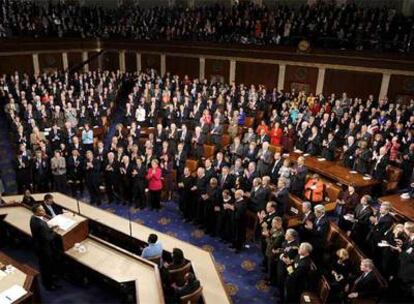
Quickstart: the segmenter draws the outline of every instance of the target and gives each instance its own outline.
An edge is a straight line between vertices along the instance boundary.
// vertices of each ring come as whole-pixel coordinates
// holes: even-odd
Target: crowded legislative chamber
[[[278,304],[289,303],[414,303],[414,0],[0,0],[0,304],[23,303],[201,303],[210,304],[243,303]]]

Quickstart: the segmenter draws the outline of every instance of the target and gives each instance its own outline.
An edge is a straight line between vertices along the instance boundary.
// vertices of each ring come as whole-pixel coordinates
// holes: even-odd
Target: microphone
[[[77,189],[76,192],[76,197],[77,207],[77,211],[79,215],[81,214],[80,211],[79,195],[78,190]]]

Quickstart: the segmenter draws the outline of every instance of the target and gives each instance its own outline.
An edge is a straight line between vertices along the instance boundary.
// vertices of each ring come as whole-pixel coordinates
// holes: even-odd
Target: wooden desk
[[[407,199],[402,199],[399,194],[392,194],[394,195],[390,195],[379,198],[380,203],[387,201],[391,203],[393,211],[403,218],[412,221],[414,221],[414,200],[413,198]]]
[[[317,157],[311,156],[304,156],[305,160],[305,166],[311,171],[317,173],[326,177],[342,185],[350,185],[354,186],[359,193],[366,193],[375,185],[379,183],[376,179],[364,179],[364,175],[357,173],[351,173],[351,170],[350,170],[344,166],[332,161],[326,161],[328,160],[320,161]],[[304,154],[293,152],[289,154],[288,159],[294,162],[297,162],[297,159]]]
[[[32,211],[26,207],[22,205],[15,205],[8,207],[7,205],[0,208],[0,215],[5,215],[4,222],[15,228],[26,235],[31,237],[30,220],[32,215]],[[78,215],[74,213],[66,213],[65,216],[75,221],[77,223],[71,227],[66,231],[58,230],[56,231],[61,239],[62,247],[64,251],[72,247],[74,244],[83,240],[87,237],[88,233],[88,220],[84,217]]]
[[[165,250],[172,252],[173,248],[178,248],[182,249],[186,258],[192,263],[193,271],[203,287],[203,296],[205,303],[220,304],[230,303],[232,302],[226,291],[224,284],[218,271],[215,264],[214,258],[212,254],[198,247],[137,223],[132,222],[132,237],[145,242],[151,233],[156,233]],[[109,212],[83,202],[79,202],[81,215],[91,220],[96,221],[117,231],[126,235],[130,234],[128,220],[115,214]],[[54,197],[54,202],[64,208],[71,211],[77,212],[77,204],[76,200],[60,193],[51,193]],[[3,197],[6,202],[17,201],[21,201],[22,195]],[[34,200],[42,200],[45,194],[33,194]]]
[[[148,304],[155,304],[164,303],[161,280],[158,268],[154,263],[124,251],[119,248],[115,247],[108,243],[93,237],[89,237],[80,244],[85,246],[87,251],[84,253],[80,253],[73,247],[64,253],[74,260],[116,282],[119,284],[135,281],[137,303]]]
[[[18,285],[24,288],[28,293],[17,301],[14,303],[27,303],[31,302],[40,303],[40,300],[38,286],[38,272],[32,268],[24,264],[22,264],[13,259],[4,253],[0,251],[0,262],[5,266],[9,265],[13,265],[16,269],[13,273],[9,274],[0,280],[0,293],[10,288],[15,285]]]

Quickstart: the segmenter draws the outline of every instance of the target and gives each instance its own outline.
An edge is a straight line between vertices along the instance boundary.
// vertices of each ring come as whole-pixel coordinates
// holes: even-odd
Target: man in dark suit
[[[119,186],[120,180],[119,167],[119,163],[115,159],[115,155],[113,152],[109,152],[104,163],[103,174],[104,175],[105,187],[109,203],[113,202],[115,198],[119,200]]]
[[[196,224],[201,224],[202,218],[201,219],[202,209],[202,197],[207,191],[207,186],[209,182],[205,173],[205,169],[202,167],[197,168],[197,176],[194,184],[191,189],[192,193],[192,199],[189,203],[191,218]]]
[[[43,201],[42,205],[48,217],[51,218],[55,217],[55,216],[63,213],[63,212],[62,208],[58,205],[54,203],[53,198],[54,197],[50,194],[46,194],[44,197],[44,201]]]
[[[297,159],[297,166],[294,174],[292,180],[290,187],[290,192],[294,194],[299,197],[303,197],[304,188],[306,181],[308,170],[304,165],[304,161],[306,160],[302,156]]]
[[[335,160],[335,154],[337,146],[337,144],[334,138],[334,135],[331,131],[330,133],[329,131],[327,140],[323,140],[322,143],[322,149],[321,156],[326,159],[326,160],[331,161]]]
[[[301,243],[298,250],[298,256],[292,261],[288,258],[283,258],[287,266],[287,275],[285,285],[285,299],[287,303],[299,303],[302,292],[306,289],[308,280],[308,275],[311,268],[311,260],[310,255],[312,251],[312,245],[308,243]]]
[[[414,302],[414,239],[414,222],[406,222],[404,225],[404,231],[408,239],[406,245],[401,249],[401,253],[399,255],[399,268],[397,280],[401,298],[408,302]]]
[[[147,170],[144,165],[141,158],[137,157],[134,163],[132,163],[131,175],[132,197],[132,201],[135,205],[135,207],[141,209],[145,208],[146,204],[146,197],[145,192],[146,182],[146,178]]]
[[[308,221],[310,222],[314,222],[315,220],[315,215],[312,210],[312,205],[309,201],[304,201],[302,204],[302,211],[303,215],[302,217],[301,224],[299,227],[298,232],[302,241],[309,242],[311,237],[309,230],[305,228],[305,226]]]
[[[269,149],[269,141],[268,143],[267,141],[262,144],[262,148],[258,151],[257,158],[258,159],[257,166],[257,170],[260,176],[263,176],[268,174],[272,163],[273,158],[273,154]]]
[[[236,190],[234,195],[235,199],[235,204],[231,207],[234,212],[233,222],[232,224],[234,233],[233,238],[232,246],[238,254],[242,249],[246,238],[246,212],[247,208],[245,200],[243,198],[243,194],[244,194],[242,190]]]
[[[55,249],[55,243],[56,235],[52,227],[49,227],[46,221],[46,213],[43,207],[39,204],[35,204],[32,208],[33,214],[30,220],[30,227],[35,251],[38,257],[40,270],[43,284],[47,290],[55,290],[59,287],[54,282],[54,270],[56,265],[55,256],[56,258]]]
[[[378,214],[370,217],[370,231],[368,235],[367,240],[370,245],[371,252],[377,259],[378,250],[376,250],[377,244],[383,240],[386,232],[393,226],[394,220],[390,212],[391,208],[391,204],[388,202],[383,202],[380,207]]]
[[[226,190],[231,190],[235,185],[235,179],[233,175],[229,173],[229,167],[226,165],[222,167],[221,172],[221,173],[218,178],[219,186],[221,190],[228,189]]]
[[[274,161],[270,170],[270,175],[271,181],[275,184],[276,184],[279,177],[279,171],[282,165],[283,165],[283,161],[280,152],[276,152],[274,155]]]
[[[186,153],[184,149],[184,143],[179,143],[177,146],[177,151],[175,155],[174,156],[174,167],[177,171],[177,176],[179,176],[183,173],[186,162],[187,157]]]
[[[386,179],[387,177],[387,171],[386,171],[388,164],[388,159],[386,147],[384,146],[385,147],[381,147],[378,155],[374,150],[373,157],[373,163],[372,174],[373,178],[378,179],[376,180],[382,181]]]
[[[366,299],[373,296],[377,295],[378,291],[378,283],[375,276],[373,271],[374,267],[373,261],[369,259],[363,259],[360,264],[360,269],[362,273],[354,282],[351,291],[348,295],[348,299]]]
[[[179,207],[184,216],[186,222],[191,220],[191,205],[193,197],[192,196],[192,190],[191,190],[194,185],[194,179],[191,175],[190,169],[187,167],[185,167],[183,173],[179,178],[177,186],[178,186],[179,197]]]
[[[269,196],[269,194],[268,190],[262,187],[261,183],[261,179],[257,177],[253,180],[253,184],[252,189],[249,194],[250,200],[248,207],[249,210],[255,213],[260,212],[258,211],[264,210]]]
[[[277,205],[277,209],[276,212],[278,216],[283,217],[283,216],[288,210],[287,211],[289,200],[289,192],[287,187],[286,186],[286,180],[283,178],[279,178],[278,182],[277,183],[277,190],[273,193],[272,194],[273,198],[272,199],[276,201]]]
[[[86,153],[86,159],[84,163],[85,183],[90,195],[90,200],[91,204],[95,204],[100,205],[101,203],[100,192],[99,188],[100,178],[100,161],[95,159],[92,151],[88,150]]]
[[[24,193],[24,190],[32,188],[31,187],[31,167],[30,160],[29,156],[25,156],[23,153],[19,151],[19,153],[16,158],[14,162],[18,192],[20,194]]]
[[[224,131],[223,126],[220,122],[219,118],[214,118],[214,123],[212,127],[211,126],[210,136],[211,142],[216,146],[218,150],[221,148],[221,139]]]
[[[370,195],[364,195],[361,199],[359,204],[356,207],[353,216],[350,221],[353,223],[351,231],[347,232],[356,243],[362,248],[366,248],[366,238],[370,230],[370,218],[373,213],[373,211],[370,205],[371,199]]]
[[[46,158],[42,157],[42,153],[39,149],[35,154],[35,158],[32,159],[32,165],[31,165],[33,176],[34,191],[39,192],[45,192],[49,191],[50,173],[50,167],[49,162]]]
[[[304,226],[308,231],[310,238],[310,243],[312,244],[315,258],[317,260],[322,257],[323,251],[325,247],[326,237],[328,233],[329,229],[329,221],[325,214],[325,207],[322,205],[316,205],[314,208],[315,218],[313,222],[307,221]]]
[[[77,193],[79,190],[81,195],[82,195],[84,190],[83,179],[83,159],[80,155],[79,151],[77,149],[73,149],[71,152],[72,155],[68,157],[67,162],[67,174],[68,182],[71,186],[72,196],[73,196],[77,197]]]

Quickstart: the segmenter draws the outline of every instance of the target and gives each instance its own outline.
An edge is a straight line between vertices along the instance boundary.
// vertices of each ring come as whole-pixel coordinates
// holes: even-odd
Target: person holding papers
[[[56,256],[56,250],[55,246],[56,235],[54,231],[54,227],[49,227],[46,216],[47,215],[43,206],[39,204],[35,204],[32,208],[33,214],[30,220],[30,227],[35,251],[38,257],[40,271],[42,279],[42,282],[46,289],[51,291],[56,290],[59,286],[54,283],[54,277],[57,263],[55,258]]]
[[[54,197],[50,194],[46,194],[44,197],[44,201],[42,204],[43,207],[47,215],[50,219],[58,215],[58,214],[62,214],[63,212],[61,207],[54,203],[53,198]]]

